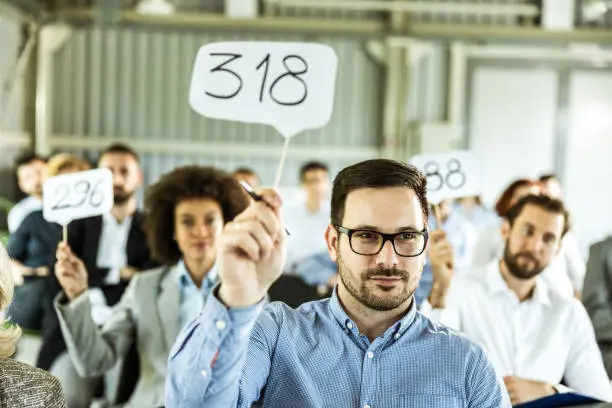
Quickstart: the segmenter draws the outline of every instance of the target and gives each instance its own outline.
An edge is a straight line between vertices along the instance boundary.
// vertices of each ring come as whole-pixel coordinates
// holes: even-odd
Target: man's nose
[[[398,263],[398,257],[395,251],[392,241],[388,240],[384,244],[377,256],[377,264],[387,266],[396,266]]]

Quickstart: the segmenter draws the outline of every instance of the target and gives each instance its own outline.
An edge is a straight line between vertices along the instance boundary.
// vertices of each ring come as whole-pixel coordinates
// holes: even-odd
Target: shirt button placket
[[[365,354],[363,363],[362,384],[361,388],[362,390],[362,401],[371,401],[372,396],[376,395],[376,354],[372,351],[368,350]],[[365,403],[362,408],[372,408],[372,405],[369,403]]]
[[[520,304],[517,304],[514,309],[513,322],[513,367],[514,373],[518,373],[520,364],[520,355],[519,357],[520,349],[522,325],[521,315]]]

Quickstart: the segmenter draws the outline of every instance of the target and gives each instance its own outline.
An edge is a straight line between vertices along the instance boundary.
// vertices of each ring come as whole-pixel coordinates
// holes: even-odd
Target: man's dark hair
[[[114,143],[109,146],[101,152],[98,162],[105,154],[126,154],[131,156],[135,159],[137,163],[140,163],[140,158],[137,152],[131,147],[125,144],[121,143]]]
[[[249,205],[249,200],[242,188],[230,174],[212,167],[192,166],[184,166],[176,169],[164,175],[154,184],[147,189],[145,201],[145,216],[144,229],[153,256],[156,260],[168,264],[176,264],[182,256],[174,237],[174,214],[176,206],[181,202],[186,200],[207,198],[216,201],[221,208],[225,224],[230,222]]]
[[[329,173],[329,171],[328,167],[324,163],[317,161],[312,161],[305,163],[300,169],[300,181],[304,181],[305,174],[311,171],[317,170],[321,170],[326,172]]]
[[[521,198],[511,207],[506,216],[507,220],[512,228],[516,220],[520,215],[525,207],[529,205],[534,205],[550,213],[555,214],[562,215],[564,219],[564,223],[561,238],[565,235],[570,228],[570,216],[564,204],[561,200],[544,195],[537,195],[531,194]]]
[[[341,225],[343,221],[346,200],[349,193],[356,190],[366,188],[405,187],[413,189],[417,196],[423,213],[425,226],[427,224],[429,209],[427,198],[427,183],[426,178],[419,169],[412,165],[388,159],[374,159],[361,162],[345,168],[339,172],[334,181],[333,185],[331,205],[331,220],[333,225]]]
[[[551,173],[547,174],[544,174],[539,177],[539,181],[542,183],[549,182],[547,181],[554,180],[558,180],[558,178],[555,174]]]
[[[18,169],[22,166],[31,164],[33,162],[39,161],[45,163],[47,162],[46,158],[43,157],[39,155],[32,153],[27,153],[17,158],[17,159],[15,163],[15,168]]]

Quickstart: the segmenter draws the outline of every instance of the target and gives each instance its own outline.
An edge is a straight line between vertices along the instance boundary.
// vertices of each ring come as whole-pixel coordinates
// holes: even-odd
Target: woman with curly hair
[[[0,380],[0,407],[55,408],[66,408],[66,403],[59,380],[45,371],[14,360],[10,358],[15,353],[15,344],[20,335],[20,328],[0,318]],[[13,275],[10,262],[4,247],[0,243],[0,311],[4,312],[11,302],[14,290]]]
[[[248,206],[248,198],[231,175],[211,167],[187,166],[175,170],[165,175],[147,190],[145,202],[145,230],[153,257],[167,266],[135,275],[118,305],[104,327],[98,329],[91,317],[89,300],[85,293],[87,289],[87,272],[81,260],[77,258],[65,244],[61,243],[57,251],[56,274],[64,290],[54,301],[70,356],[80,375],[86,377],[99,376],[111,369],[120,358],[126,355],[129,348],[135,343],[140,357],[140,378],[127,406],[142,408],[164,406],[164,386],[166,374],[166,363],[172,346],[180,330],[200,313],[206,297],[217,284],[215,240],[225,225]]]

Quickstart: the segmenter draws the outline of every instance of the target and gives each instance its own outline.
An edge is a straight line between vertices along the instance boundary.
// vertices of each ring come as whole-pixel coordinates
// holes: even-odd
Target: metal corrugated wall
[[[276,15],[282,16],[324,19],[338,19],[357,20],[386,18],[384,13],[360,11],[356,10],[326,10],[283,7],[276,10]],[[462,16],[450,13],[414,13],[411,17],[411,21],[422,22],[441,22],[475,24],[517,25],[521,23],[517,18],[483,15]],[[179,11],[192,12],[223,13],[225,8],[225,0],[174,0],[173,2]],[[581,27],[604,28],[612,27],[612,10],[595,21],[583,21],[581,10],[583,5],[591,2],[593,0],[576,0],[577,25]],[[533,0],[445,0],[452,4],[461,3],[494,4],[533,4]],[[58,8],[71,7],[90,7],[97,4],[98,0],[54,0],[53,4]],[[125,8],[133,8],[139,0],[113,0]],[[441,0],[420,0],[438,2]]]
[[[310,8],[301,7],[297,8],[284,5],[280,7],[275,7],[275,16],[298,17],[318,19],[338,19],[357,20],[386,18],[386,13],[357,10],[338,10]],[[436,22],[490,24],[514,25],[520,23],[516,18],[485,15],[464,16],[446,12],[438,13],[412,13],[411,20],[421,22]],[[173,3],[179,11],[192,12],[223,13],[225,9],[225,0],[174,0]],[[491,4],[533,4],[533,0],[446,0],[449,4],[464,3]],[[55,0],[54,5],[59,8],[66,7],[90,7],[99,3],[95,0]],[[139,0],[113,0],[125,8],[133,8]],[[441,0],[420,0],[424,2],[430,1],[439,3]],[[265,1],[260,1],[262,11]],[[361,0],[352,0],[356,2]]]
[[[20,140],[23,133],[23,84],[19,79],[16,83],[9,78],[15,67],[21,42],[21,24],[15,15],[0,5],[0,98],[4,98],[10,87],[16,87],[6,113],[0,112],[0,118],[4,119],[0,125],[0,174],[0,196],[14,201],[17,190],[13,168],[14,160],[22,152],[23,144]],[[4,231],[6,227],[6,214],[0,210],[0,231]]]
[[[431,54],[421,60],[413,66],[410,75],[409,90],[406,114],[406,119],[410,121],[423,122],[427,121],[431,122],[442,121],[445,119],[446,108],[448,49],[447,45],[438,43],[429,45],[432,49]]]
[[[222,12],[224,9],[225,0],[173,0],[172,2],[180,11],[209,12]],[[71,7],[89,7],[98,5],[103,1],[112,1],[110,0],[54,0],[53,3],[54,7],[58,8]],[[134,8],[139,2],[139,0],[112,0],[113,5],[118,4],[125,8]]]
[[[460,15],[449,13],[428,13],[414,13],[412,16],[413,21],[424,22],[442,22],[455,23],[478,24],[515,25],[521,23],[517,18],[504,16],[480,15]],[[501,5],[514,4],[533,4],[532,0],[483,0],[479,1],[471,0],[454,0],[446,2],[456,4],[469,3]],[[429,0],[435,2],[439,3],[439,0]],[[428,2],[428,0],[421,1]]]
[[[421,127],[427,123],[442,123],[447,121],[447,107],[449,56],[448,46],[440,43],[430,43],[425,46],[430,50],[423,57],[412,63],[409,71],[408,90],[405,104],[404,117],[404,126],[402,130],[402,137],[406,142],[406,155],[411,155],[421,152]]]
[[[54,135],[101,140],[115,138],[131,141],[170,140],[180,143],[205,143],[232,144],[237,152],[233,154],[200,151],[197,156],[186,154],[170,156],[160,153],[145,157],[149,180],[177,165],[195,161],[211,163],[229,169],[239,165],[252,165],[267,182],[272,182],[276,165],[276,148],[280,152],[282,139],[271,127],[207,119],[199,116],[188,105],[188,88],[194,56],[201,45],[208,42],[227,40],[260,40],[315,41],[329,44],[336,50],[340,62],[337,82],[335,110],[331,121],[325,128],[305,132],[292,140],[292,145],[326,148],[330,146],[339,149],[361,147],[373,149],[379,145],[382,83],[381,68],[366,56],[360,40],[345,38],[317,38],[292,35],[238,35],[169,31],[161,29],[86,28],[76,29],[68,42],[55,56],[52,107]],[[289,159],[283,182],[293,184],[296,180],[293,174],[302,161],[312,158],[293,154]],[[331,167],[337,168],[362,157],[332,157]],[[249,145],[266,147],[269,153],[252,156],[248,150]]]
[[[17,61],[19,49],[21,44],[21,24],[16,18],[11,16],[6,10],[0,7],[0,37],[2,42],[0,48],[0,95],[3,99],[9,91],[9,87],[13,89],[13,97],[6,113],[0,113],[0,118],[4,119],[0,124],[0,130],[13,133],[21,133],[23,126],[22,120],[23,88],[22,81],[18,80],[15,84],[15,65]]]
[[[223,156],[211,154],[209,155],[189,156],[183,156],[155,154],[142,154],[141,158],[144,177],[144,184],[148,185],[156,181],[160,175],[170,171],[177,167],[194,164],[208,166],[214,166],[231,172],[238,167],[246,166],[255,169],[262,178],[263,182],[269,186],[273,183],[279,160],[272,160],[268,158],[243,156]],[[299,168],[306,162],[307,158],[290,158],[285,162],[283,180],[281,184],[281,189],[294,187],[299,185]],[[332,160],[322,160],[330,167],[330,172],[333,176],[341,169],[358,161],[357,159],[336,159]],[[93,150],[71,149],[62,149],[63,152],[68,152],[83,156],[95,164],[99,153]],[[315,156],[308,159],[320,159]],[[281,145],[278,150],[280,156]],[[142,199],[142,192],[138,198]]]

